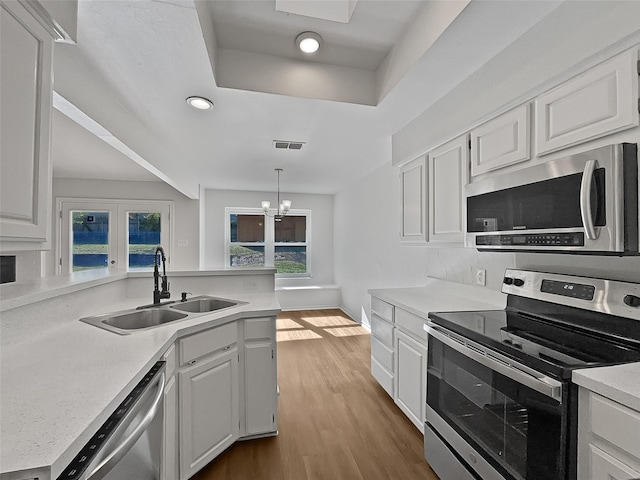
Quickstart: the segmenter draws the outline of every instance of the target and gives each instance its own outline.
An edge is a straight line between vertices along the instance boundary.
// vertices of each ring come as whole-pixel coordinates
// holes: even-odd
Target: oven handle
[[[580,208],[582,221],[587,239],[594,240],[598,237],[593,221],[593,215],[591,209],[591,188],[593,180],[593,174],[597,166],[597,160],[587,160],[585,165],[582,177],[580,192]]]
[[[557,401],[562,404],[562,383],[521,364],[509,358],[458,335],[454,334],[428,320],[425,329],[427,333],[446,345],[467,357],[513,380]]]

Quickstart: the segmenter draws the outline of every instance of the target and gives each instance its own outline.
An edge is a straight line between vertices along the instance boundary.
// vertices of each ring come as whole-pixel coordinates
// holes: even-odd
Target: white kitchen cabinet
[[[393,336],[394,306],[375,297],[371,298],[371,335],[370,339],[371,343],[371,374],[393,399],[394,393],[393,389],[394,383],[393,361],[394,351]]]
[[[237,324],[233,322],[179,340],[181,368],[178,372],[179,389],[180,447],[180,479],[187,480],[239,438],[240,423],[239,408],[239,356],[237,344]]]
[[[578,477],[582,480],[627,480],[640,478],[640,412],[630,408],[584,388],[580,387],[579,396],[578,441]]]
[[[164,422],[163,451],[161,477],[164,480],[175,480],[179,478],[178,447],[178,440],[177,436],[178,428],[177,409],[178,405],[177,390],[175,376],[172,376],[165,385],[164,402]]]
[[[465,229],[465,214],[464,187],[468,181],[469,159],[469,136],[465,134],[429,152],[428,157],[429,228],[428,233],[430,243],[447,242],[463,242]]]
[[[471,131],[471,177],[503,168],[510,165],[528,161],[531,157],[530,103],[526,103],[503,114],[483,124]]]
[[[638,51],[635,47],[601,64],[541,95],[535,99],[536,131],[536,147],[537,155],[549,153],[560,149],[632,127],[639,124],[638,103]]]
[[[371,374],[391,397],[401,410],[422,433],[424,430],[426,391],[426,367],[427,335],[423,328],[424,319],[376,297],[371,297]]]
[[[50,157],[53,39],[47,29],[18,2],[3,0],[0,5],[0,46],[1,50],[0,61],[0,101],[1,107],[0,152],[0,246],[1,251],[38,250],[49,248],[46,244],[50,239],[51,221],[51,189],[52,179]]]
[[[401,219],[401,232],[400,237],[402,242],[424,243],[428,240],[427,227],[427,212],[426,195],[427,179],[426,174],[427,170],[426,157],[423,156],[412,161],[403,166],[400,173],[401,183],[402,208]]]
[[[398,406],[420,431],[424,431],[426,393],[426,355],[427,351],[426,344],[419,342],[396,327],[395,338],[395,355],[396,359],[394,377],[394,401]]]
[[[275,317],[244,319],[244,394],[245,398],[244,425],[244,436],[256,436],[273,435],[277,430],[277,350],[275,338]]]
[[[163,408],[164,416],[162,449],[163,453],[162,459],[161,480],[176,480],[179,478],[178,437],[178,391],[175,374],[176,370],[176,348],[173,344],[162,357],[165,362],[165,388]]]

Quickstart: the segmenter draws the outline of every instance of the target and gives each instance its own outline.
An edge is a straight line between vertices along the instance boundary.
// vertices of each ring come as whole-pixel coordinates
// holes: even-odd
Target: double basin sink
[[[168,323],[191,318],[198,315],[216,312],[248,303],[209,296],[198,296],[186,301],[169,302],[155,306],[146,307],[142,309],[134,309],[81,318],[80,321],[120,334],[129,334],[139,331],[164,325]]]

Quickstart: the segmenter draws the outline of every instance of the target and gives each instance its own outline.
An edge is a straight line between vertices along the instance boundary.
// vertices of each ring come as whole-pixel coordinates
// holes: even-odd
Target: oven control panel
[[[591,285],[543,279],[541,283],[540,291],[546,293],[587,300],[594,300],[595,286]]]
[[[575,307],[633,319],[640,321],[640,283],[627,282],[588,277],[513,269],[506,269],[501,290],[506,294],[541,300],[553,303]]]

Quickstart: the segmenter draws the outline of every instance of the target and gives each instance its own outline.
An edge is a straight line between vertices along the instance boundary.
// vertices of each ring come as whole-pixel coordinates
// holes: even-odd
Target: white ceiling
[[[556,8],[562,1],[474,0],[450,23],[445,22],[436,38],[430,38],[416,19],[433,26],[437,20],[423,16],[456,3],[406,0],[360,0],[348,25],[275,11],[275,0],[199,0],[197,7],[193,0],[80,0],[77,45],[57,44],[54,59],[55,78],[54,89],[156,168],[168,182],[191,198],[198,196],[198,187],[225,189],[268,191],[275,189],[275,167],[285,168],[281,178],[282,191],[293,193],[335,193],[391,159],[391,136]],[[308,98],[293,89],[291,95],[218,87],[215,81],[224,65],[210,59],[221,52],[259,61],[276,59],[289,69],[278,73],[287,79],[310,65],[323,88],[334,90],[346,89],[331,76],[335,71],[377,74],[379,81],[381,68],[396,69],[389,92],[373,105]],[[55,177],[149,180],[154,178],[134,162],[89,134],[58,112],[54,117],[52,157]],[[296,34],[311,29],[323,35],[325,50],[311,61],[298,58],[292,47]],[[215,102],[213,111],[194,111],[183,101],[190,95],[204,95]],[[273,139],[307,142],[302,152],[274,150]],[[251,67],[244,72],[246,77],[259,77]],[[389,63],[389,53],[405,62]],[[211,33],[219,50],[212,49]]]

